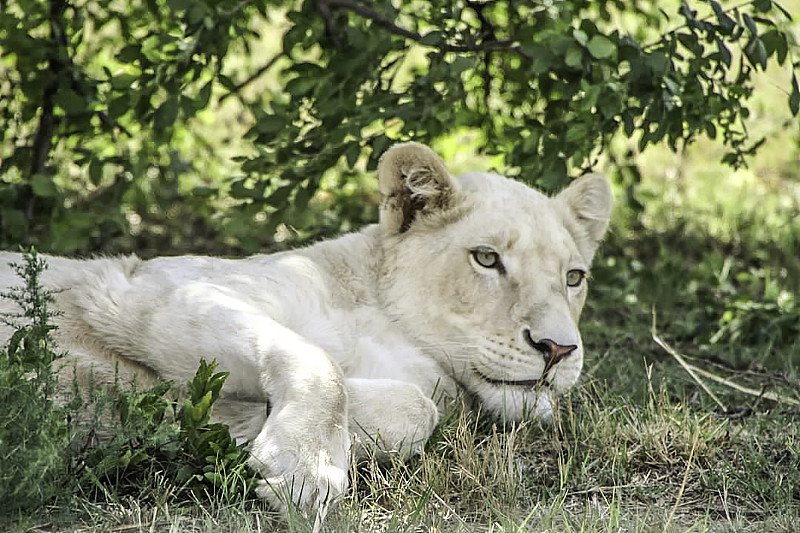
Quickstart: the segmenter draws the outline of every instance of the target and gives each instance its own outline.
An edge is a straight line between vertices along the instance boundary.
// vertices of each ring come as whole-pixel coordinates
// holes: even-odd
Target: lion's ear
[[[556,200],[563,203],[582,230],[583,236],[575,236],[579,247],[582,254],[589,259],[593,256],[600,241],[604,236],[609,224],[613,203],[613,195],[609,183],[604,176],[597,174],[587,174],[577,179],[556,196]]]
[[[434,151],[419,143],[410,142],[393,146],[382,156],[378,166],[379,189],[381,196],[380,222],[387,234],[404,233],[417,217],[452,207],[456,196],[456,185],[444,163]]]

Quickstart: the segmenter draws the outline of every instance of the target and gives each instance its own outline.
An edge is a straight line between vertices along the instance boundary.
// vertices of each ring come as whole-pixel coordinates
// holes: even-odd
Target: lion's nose
[[[539,340],[535,340],[530,336],[530,332],[528,329],[525,334],[526,340],[533,348],[542,353],[545,361],[545,373],[554,366],[577,349],[577,345],[560,345],[551,339],[547,338]]]

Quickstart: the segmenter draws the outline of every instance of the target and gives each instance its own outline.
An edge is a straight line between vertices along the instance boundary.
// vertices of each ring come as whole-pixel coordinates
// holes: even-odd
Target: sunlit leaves
[[[606,37],[600,34],[593,36],[586,46],[592,56],[597,59],[603,59],[611,56],[615,50],[616,47],[612,41]]]

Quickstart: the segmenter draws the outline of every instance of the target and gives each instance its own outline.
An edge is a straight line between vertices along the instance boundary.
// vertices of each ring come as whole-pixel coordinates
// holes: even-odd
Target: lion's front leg
[[[420,453],[439,420],[439,411],[435,403],[423,393],[420,387],[412,383],[390,379],[360,379],[352,378],[346,380],[349,399],[349,407],[351,430],[355,437],[355,452],[358,457],[364,457],[374,453],[383,458],[396,452],[402,457]]]
[[[287,501],[291,501],[304,511],[320,511],[344,493],[348,485],[347,473],[349,464],[350,440],[348,425],[348,398],[341,372],[324,351],[283,326],[272,323],[262,337],[267,343],[259,346],[261,378],[268,391],[271,409],[265,424],[251,446],[251,465],[264,475],[264,482],[258,489],[259,495],[285,511]]]
[[[347,394],[341,372],[325,351],[227,290],[207,283],[193,283],[167,295],[150,317],[139,347],[128,351],[130,357],[154,369],[160,377],[184,380],[193,372],[200,357],[218,360],[221,369],[231,372],[222,393],[234,400],[270,402],[271,408],[265,422],[258,411],[253,412],[264,425],[259,427],[239,419],[235,430],[252,439],[250,463],[266,480],[257,492],[279,510],[286,512],[289,505],[297,505],[304,511],[316,511],[342,494],[348,485],[350,438],[348,427]],[[124,302],[134,307],[139,303],[132,293]]]

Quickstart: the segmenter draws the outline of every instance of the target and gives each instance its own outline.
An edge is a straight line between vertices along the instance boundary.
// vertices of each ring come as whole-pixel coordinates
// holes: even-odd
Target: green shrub
[[[173,383],[165,380],[146,390],[123,390],[116,383],[101,390],[80,391],[75,382],[68,401],[55,402],[56,380],[52,364],[59,355],[51,335],[53,328],[48,305],[53,299],[52,293],[42,288],[40,277],[47,264],[34,253],[24,255],[24,264],[14,266],[26,285],[3,294],[21,306],[21,313],[1,317],[16,329],[0,357],[0,466],[0,509],[9,512],[34,509],[57,500],[65,501],[77,495],[94,499],[116,499],[125,494],[154,495],[165,481],[171,485],[170,492],[187,497],[191,491],[195,498],[245,498],[254,486],[254,474],[247,466],[247,451],[231,438],[227,426],[210,422],[213,405],[218,398],[228,373],[215,372],[218,363],[202,361],[195,376],[187,385],[188,397],[182,399],[171,393]]]
[[[0,319],[5,323],[14,327],[16,331],[0,352],[0,468],[0,513],[37,507],[57,495],[58,481],[63,473],[63,456],[67,449],[68,439],[63,412],[54,402],[55,380],[52,370],[52,363],[58,356],[50,333],[53,327],[49,320],[48,305],[53,299],[52,293],[43,289],[40,276],[45,267],[45,262],[34,254],[27,254],[22,265],[13,266],[26,283],[24,288],[12,289],[2,295],[19,304],[21,311],[17,314],[3,314]]]

